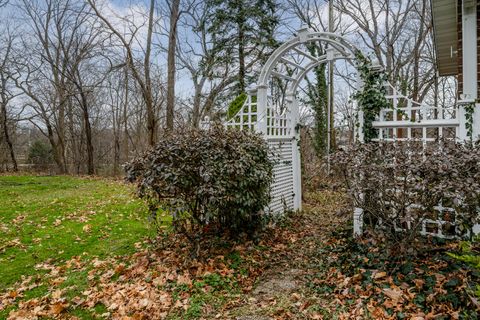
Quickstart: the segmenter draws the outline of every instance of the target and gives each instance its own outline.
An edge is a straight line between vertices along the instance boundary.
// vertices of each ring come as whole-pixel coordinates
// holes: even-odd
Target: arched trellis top
[[[314,68],[319,65],[332,60],[345,59],[352,62],[358,49],[353,44],[343,37],[333,33],[323,32],[314,32],[304,28],[298,31],[296,36],[287,41],[274,51],[265,64],[262,69],[257,84],[257,88],[264,88],[268,87],[271,77],[275,77],[288,81],[287,95],[294,95],[302,79]],[[309,46],[313,46],[316,43],[327,44],[323,54],[318,57],[309,52]]]
[[[359,49],[343,37],[332,33],[310,31],[304,28],[274,51],[263,67],[257,82],[248,93],[248,98],[237,114],[224,124],[229,127],[252,130],[262,134],[274,152],[271,156],[275,158],[274,179],[271,192],[272,200],[266,211],[273,213],[279,213],[289,210],[301,209],[301,170],[299,144],[300,136],[298,128],[300,123],[299,104],[296,94],[299,84],[312,69],[325,62],[344,59],[353,64]],[[425,143],[436,139],[429,136],[431,130],[435,128],[437,137],[446,137],[451,136],[462,141],[467,138],[466,112],[464,107],[454,108],[446,108],[442,106],[432,106],[417,102],[403,94],[390,84],[386,83],[387,93],[386,97],[389,102],[389,107],[381,110],[372,125],[378,132],[378,140],[394,141],[420,138]],[[355,123],[355,140],[363,141],[363,110],[357,110],[358,123]],[[476,116],[473,124],[472,136],[480,136],[480,116]],[[281,79],[282,92],[268,91],[278,85],[273,79]],[[313,52],[312,48],[316,43],[325,45],[320,52]],[[282,107],[277,114],[277,106]],[[357,86],[363,85],[358,81]]]
[[[272,213],[278,213],[287,210],[296,210],[301,208],[301,170],[299,144],[300,137],[298,127],[300,121],[299,106],[296,95],[299,84],[312,69],[325,62],[342,59],[352,62],[358,50],[354,45],[341,36],[332,33],[322,32],[315,32],[303,27],[295,36],[288,40],[273,52],[263,67],[256,84],[249,93],[247,101],[237,114],[227,122],[226,126],[243,129],[247,128],[262,133],[275,154],[274,180],[271,193],[272,201],[266,210]],[[283,80],[282,86],[285,86],[285,100],[281,101],[282,110],[278,113],[274,101],[280,97],[267,94],[274,77]],[[322,50],[314,52],[315,46],[322,45]]]

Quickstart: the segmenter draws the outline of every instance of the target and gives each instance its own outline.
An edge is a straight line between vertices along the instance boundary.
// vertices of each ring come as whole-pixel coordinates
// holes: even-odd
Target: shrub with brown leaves
[[[246,233],[251,236],[261,226],[264,217],[263,210],[270,202],[270,185],[272,181],[273,164],[269,159],[269,151],[265,140],[257,134],[236,130],[227,130],[222,127],[214,127],[209,130],[188,129],[162,137],[155,148],[126,165],[127,179],[131,182],[137,181],[139,195],[148,200],[153,217],[157,217],[159,211],[166,212],[171,216],[175,231],[182,233],[198,248],[200,240],[207,232],[228,233],[233,237],[241,233]]]
[[[480,145],[462,144],[445,141],[424,145],[417,141],[391,142],[359,144],[336,154],[333,163],[346,184],[354,200],[354,206],[364,209],[364,222],[371,226],[382,226],[388,236],[396,240],[406,243],[417,237],[422,228],[432,234],[440,232],[445,236],[472,236],[472,226],[478,222],[480,203]],[[445,221],[440,224],[433,222],[437,220]]]

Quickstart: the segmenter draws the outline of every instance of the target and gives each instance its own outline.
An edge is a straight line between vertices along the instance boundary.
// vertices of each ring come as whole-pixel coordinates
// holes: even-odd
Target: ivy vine
[[[467,132],[467,134],[470,139],[470,141],[473,141],[473,117],[475,109],[475,102],[471,102],[469,103],[464,105],[466,122],[465,125]]]
[[[368,142],[378,137],[377,129],[374,128],[372,124],[373,122],[379,114],[381,109],[385,109],[389,107],[388,101],[386,98],[386,90],[384,83],[386,80],[386,76],[384,72],[372,69],[372,60],[365,56],[358,50],[355,55],[355,64],[363,84],[362,88],[352,96],[357,100],[359,108],[363,111],[364,115],[364,126],[363,124],[364,141]]]

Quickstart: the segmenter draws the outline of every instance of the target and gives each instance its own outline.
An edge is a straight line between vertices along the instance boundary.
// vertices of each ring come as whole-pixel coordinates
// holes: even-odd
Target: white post
[[[472,132],[473,140],[480,140],[480,104],[477,103],[475,106],[473,117]]]
[[[357,119],[355,119],[354,132],[355,136],[354,137],[354,142],[357,143],[363,143],[364,141],[364,133],[363,129],[364,123],[364,114],[362,110],[358,110],[356,114]]]
[[[328,132],[327,137],[327,173],[330,174],[330,152],[332,145],[331,145],[334,140],[334,93],[333,80],[334,76],[333,73],[334,63],[333,56],[334,54],[333,49],[329,46],[327,49],[328,71],[328,85],[327,122],[327,128]],[[328,14],[329,18],[328,29],[329,33],[334,33],[334,9],[333,0],[329,0],[329,10]]]
[[[456,138],[461,142],[468,140],[468,137],[466,125],[466,117],[465,106],[459,101],[458,105],[457,114],[457,118],[460,124],[457,128],[456,132],[457,136]]]
[[[267,134],[267,86],[265,85],[260,85],[258,86],[257,87],[257,126],[256,131],[263,134],[265,137]]]
[[[361,236],[363,232],[363,209],[359,208],[355,208],[354,211],[353,221],[353,225],[354,231],[353,229],[354,237],[356,237]]]
[[[462,37],[463,73],[463,93],[469,96],[466,98],[476,100],[477,96],[477,12],[476,8],[477,6],[476,1],[463,1],[462,30]]]
[[[293,179],[294,201],[294,210],[301,210],[302,202],[301,174],[301,167],[300,144],[300,131],[298,125],[300,120],[299,113],[299,105],[294,93],[292,94],[287,94],[286,98],[289,118],[291,119],[292,150],[292,159]]]
[[[457,133],[457,138],[461,141],[470,139],[465,125],[466,123],[465,103],[476,101],[477,97],[477,7],[477,1],[463,1],[462,12],[462,44],[463,74],[463,93],[460,98],[457,117],[460,123]],[[473,132],[474,139],[479,133],[479,116],[474,114]],[[474,112],[479,114],[479,111]]]

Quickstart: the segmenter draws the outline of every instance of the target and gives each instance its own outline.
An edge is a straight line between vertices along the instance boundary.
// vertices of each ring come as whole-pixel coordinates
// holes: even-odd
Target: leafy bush
[[[28,153],[28,159],[29,163],[33,164],[35,169],[39,170],[43,170],[47,168],[49,164],[53,163],[53,153],[50,145],[40,140],[36,140],[30,147]]]
[[[261,136],[244,131],[227,130],[222,127],[216,126],[208,130],[189,129],[164,136],[153,149],[129,163],[125,167],[128,181],[137,181],[139,197],[147,199],[153,216],[157,217],[158,210],[167,211],[172,217],[174,230],[183,234],[198,248],[200,239],[208,232],[225,232],[234,237],[244,232],[251,236],[262,226],[263,209],[269,204],[273,165],[269,158],[268,146]]]
[[[424,146],[421,142],[407,141],[392,143],[375,143],[361,144],[335,154],[336,165],[353,197],[355,206],[364,209],[364,221],[371,226],[381,226],[388,230],[387,235],[399,241],[407,242],[416,237],[424,224],[427,232],[434,233],[441,231],[445,236],[471,235],[472,226],[478,221],[480,204],[480,145],[460,144],[445,141]],[[445,207],[454,209],[458,214],[445,210],[439,211],[437,206],[441,203]],[[442,226],[429,221],[438,219],[446,221]]]

